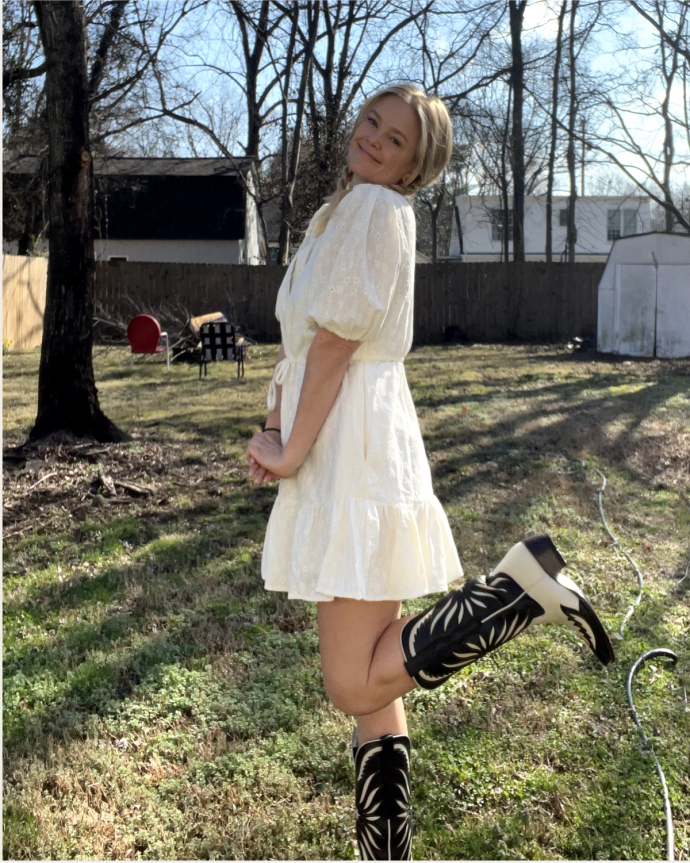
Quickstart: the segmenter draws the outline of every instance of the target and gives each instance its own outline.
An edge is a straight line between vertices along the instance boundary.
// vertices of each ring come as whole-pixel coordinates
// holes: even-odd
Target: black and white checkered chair
[[[199,332],[201,343],[201,349],[199,367],[199,375],[201,379],[202,367],[207,375],[207,362],[225,361],[229,360],[237,362],[237,378],[244,377],[244,365],[245,347],[244,338],[238,335],[235,327],[231,324],[224,322],[210,322],[202,325]]]

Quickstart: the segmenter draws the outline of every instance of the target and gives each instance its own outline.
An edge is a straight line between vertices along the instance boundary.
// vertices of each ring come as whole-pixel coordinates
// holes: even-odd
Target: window
[[[559,211],[559,227],[567,227],[568,217],[568,212],[567,208],[560,208]]]
[[[492,231],[492,241],[502,241],[503,237],[503,230],[505,223],[505,210],[502,208],[493,208],[490,212]],[[508,229],[509,237],[512,237],[513,231],[513,209],[508,209]]]
[[[637,233],[637,211],[633,209],[622,210],[623,220],[623,236],[630,236]]]
[[[607,240],[612,241],[621,237],[621,214],[620,210],[607,210]]]

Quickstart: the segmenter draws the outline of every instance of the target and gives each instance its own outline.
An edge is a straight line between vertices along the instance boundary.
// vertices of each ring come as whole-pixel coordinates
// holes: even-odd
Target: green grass
[[[16,859],[355,859],[352,768],[347,750],[352,723],[329,704],[321,680],[314,606],[263,591],[260,575],[261,542],[276,489],[248,484],[243,459],[246,442],[263,421],[275,346],[253,349],[244,384],[234,380],[232,365],[211,366],[211,376],[199,382],[196,367],[140,363],[131,372],[125,351],[101,352],[95,363],[102,407],[135,438],[84,460],[68,447],[40,450],[24,471],[5,472],[4,637],[4,856]],[[511,544],[529,532],[548,530],[613,633],[636,595],[636,577],[624,556],[613,547],[598,518],[596,466],[608,477],[604,505],[610,527],[643,568],[648,585],[609,670],[603,670],[568,631],[537,626],[433,692],[417,690],[405,697],[413,749],[414,857],[425,859],[650,859],[663,857],[665,838],[660,787],[628,715],[624,677],[640,652],[668,646],[680,656],[676,669],[653,661],[637,676],[636,704],[666,773],[674,809],[677,859],[690,857],[690,577],[679,585],[690,553],[690,362],[609,361],[538,346],[421,347],[408,357],[407,370],[439,496],[448,514],[467,577],[488,571]],[[38,355],[25,352],[4,357],[5,444],[21,443],[35,415]],[[151,488],[149,498],[110,497],[98,482],[98,471]],[[566,456],[586,458],[589,470],[572,472]],[[415,600],[404,611],[422,609],[429,600]]]

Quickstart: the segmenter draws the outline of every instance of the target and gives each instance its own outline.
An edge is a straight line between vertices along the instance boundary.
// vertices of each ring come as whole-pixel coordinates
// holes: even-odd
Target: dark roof
[[[94,159],[95,189],[94,237],[103,239],[236,240],[245,237],[246,192],[240,176],[253,169],[254,160],[245,158],[234,161],[223,158],[187,159],[129,158]],[[22,156],[6,160],[4,170],[14,185],[26,183],[20,177],[37,174],[41,160],[39,156]]]
[[[235,240],[245,237],[245,191],[236,174],[228,172],[212,175],[180,176],[175,174],[151,175],[97,175],[95,182],[95,236],[107,239],[142,239]]]
[[[244,157],[229,159],[224,157],[210,158],[130,158],[110,157],[104,158],[96,157],[94,161],[94,174],[101,176],[210,176],[247,174],[253,165],[253,159]],[[6,161],[3,169],[4,173],[23,174],[36,174],[42,157],[27,155],[22,155]]]

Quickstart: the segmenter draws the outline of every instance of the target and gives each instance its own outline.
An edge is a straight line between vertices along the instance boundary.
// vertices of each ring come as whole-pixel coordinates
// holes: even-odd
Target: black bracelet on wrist
[[[275,431],[282,434],[281,429],[273,427],[269,427],[263,429],[264,432],[273,431]]]

